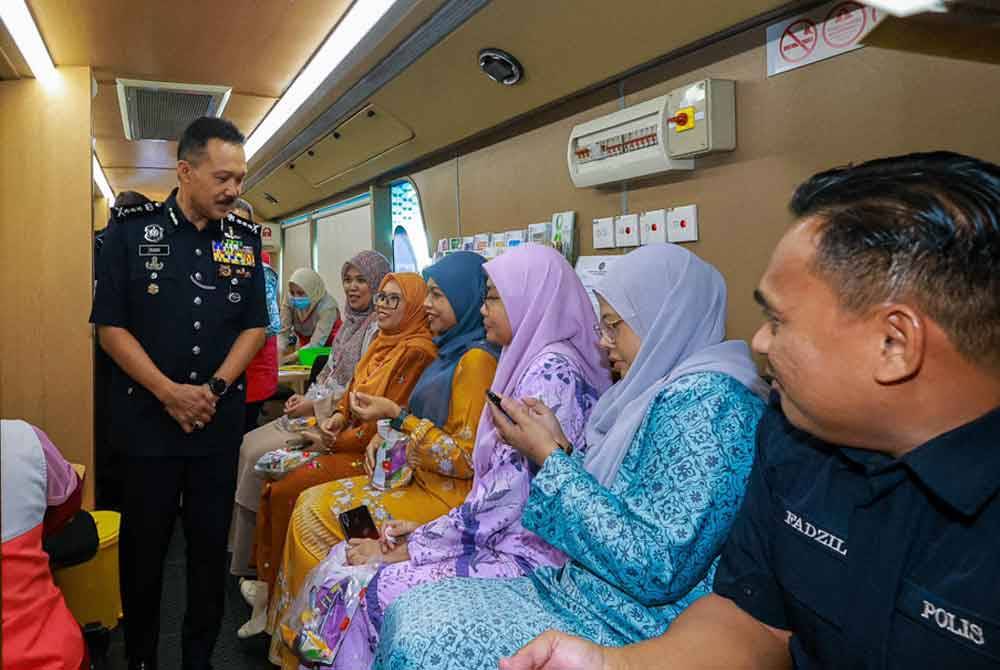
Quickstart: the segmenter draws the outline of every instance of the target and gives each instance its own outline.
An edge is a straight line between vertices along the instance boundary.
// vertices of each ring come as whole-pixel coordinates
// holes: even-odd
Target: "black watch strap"
[[[224,379],[217,377],[212,377],[207,384],[211,392],[218,397],[224,396],[230,385]]]

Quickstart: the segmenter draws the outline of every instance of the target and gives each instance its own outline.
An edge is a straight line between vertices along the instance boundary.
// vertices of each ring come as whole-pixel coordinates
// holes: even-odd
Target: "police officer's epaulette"
[[[227,222],[240,226],[255,235],[260,235],[261,225],[254,223],[235,214],[229,213],[226,218]]]
[[[112,214],[118,222],[122,222],[162,212],[162,202],[149,202],[144,204],[128,207],[117,207],[112,209]]]

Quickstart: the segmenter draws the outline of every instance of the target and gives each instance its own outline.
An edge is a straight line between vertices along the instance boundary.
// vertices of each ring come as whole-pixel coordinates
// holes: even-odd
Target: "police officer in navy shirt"
[[[223,612],[226,545],[238,456],[244,422],[244,370],[264,342],[267,319],[259,226],[229,213],[240,192],[246,169],[242,135],[229,121],[205,117],[192,122],[179,141],[177,171],[179,185],[165,202],[113,210],[117,222],[108,232],[98,264],[96,292],[91,319],[97,327],[100,344],[115,362],[112,379],[112,430],[124,453],[124,483],[119,558],[128,668],[156,668],[160,602],[164,559],[179,506],[187,545],[187,607],[183,627],[182,653],[184,670],[208,669]]]
[[[818,174],[799,187],[790,205],[797,222],[779,243],[755,294],[768,320],[753,338],[754,349],[767,357],[777,398],[758,428],[758,451],[743,505],[717,566],[713,594],[696,601],[659,639],[612,650],[550,631],[501,664],[503,670],[578,668],[818,668],[983,670],[1000,666],[1000,166],[943,151],[884,159]]]

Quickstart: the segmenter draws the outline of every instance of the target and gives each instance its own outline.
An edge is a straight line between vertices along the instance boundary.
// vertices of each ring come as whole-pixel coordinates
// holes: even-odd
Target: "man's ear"
[[[176,168],[178,183],[183,184],[188,184],[191,180],[191,174],[193,167],[187,160],[179,160]]]
[[[881,384],[889,385],[903,382],[917,374],[922,367],[926,344],[926,325],[924,316],[909,305],[897,303],[891,303],[879,307],[875,315],[875,329],[880,342],[880,349],[874,373],[874,380]]]

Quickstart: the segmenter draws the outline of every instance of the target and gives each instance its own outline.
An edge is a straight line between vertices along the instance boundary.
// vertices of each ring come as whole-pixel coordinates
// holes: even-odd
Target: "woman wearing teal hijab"
[[[411,395],[408,408],[402,408],[389,399],[358,393],[351,398],[351,411],[363,420],[392,419],[395,427],[409,436],[408,459],[415,466],[412,484],[385,492],[370,485],[368,476],[339,480],[307,489],[299,498],[294,509],[268,628],[275,631],[274,624],[295,596],[308,572],[344,537],[337,514],[365,504],[379,526],[393,518],[424,523],[443,515],[464,500],[473,482],[472,452],[488,389],[494,378],[499,350],[486,341],[480,309],[485,289],[484,259],[477,254],[463,251],[451,254],[422,272],[429,289],[424,305],[439,357],[423,372]],[[275,637],[271,659],[289,668],[298,668],[298,661]],[[369,446],[367,464],[370,472],[374,453],[381,441],[377,436]]]

